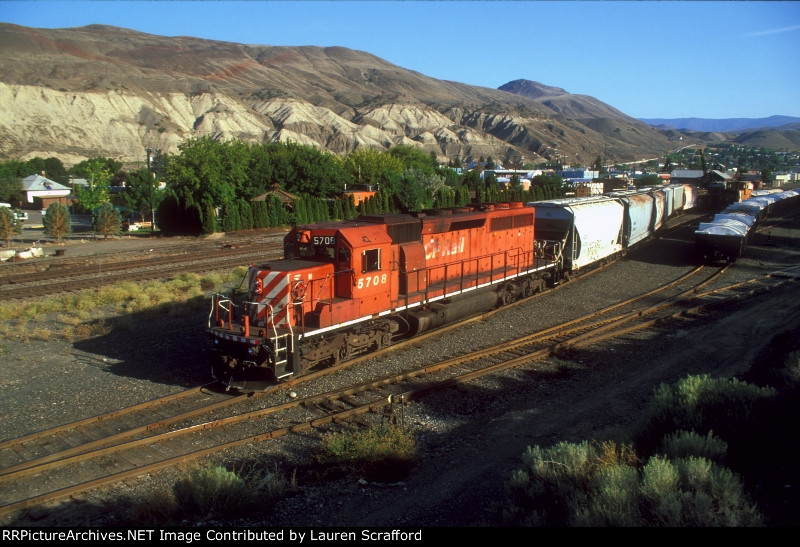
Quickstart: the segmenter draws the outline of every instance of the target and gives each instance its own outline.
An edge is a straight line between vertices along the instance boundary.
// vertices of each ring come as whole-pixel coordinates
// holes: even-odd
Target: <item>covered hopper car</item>
[[[729,205],[709,223],[700,223],[695,232],[695,250],[702,260],[709,263],[724,262],[734,262],[744,254],[758,225],[774,213],[786,211],[797,206],[798,194],[795,190],[782,192],[771,192],[753,196],[743,201]]]

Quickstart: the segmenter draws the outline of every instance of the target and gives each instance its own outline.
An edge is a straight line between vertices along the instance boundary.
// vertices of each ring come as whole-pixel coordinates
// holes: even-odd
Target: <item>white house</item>
[[[70,188],[48,179],[41,175],[35,174],[24,178],[22,181],[27,203],[32,204],[37,208],[46,209],[51,203],[58,202],[68,206],[68,197],[71,192]]]

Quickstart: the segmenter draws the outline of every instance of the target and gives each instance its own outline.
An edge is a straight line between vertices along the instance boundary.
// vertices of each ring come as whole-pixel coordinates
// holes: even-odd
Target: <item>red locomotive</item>
[[[517,202],[431,211],[424,213],[363,216],[351,221],[295,226],[284,239],[284,259],[249,267],[247,295],[241,300],[215,295],[208,331],[212,341],[212,373],[216,379],[239,390],[258,390],[268,384],[390,345],[393,340],[414,335],[518,299],[546,288],[558,279],[555,257],[561,254],[556,248],[535,245],[534,224],[536,209]]]

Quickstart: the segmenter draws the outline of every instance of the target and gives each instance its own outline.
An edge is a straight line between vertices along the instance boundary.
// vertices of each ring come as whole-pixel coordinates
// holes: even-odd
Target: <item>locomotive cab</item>
[[[212,373],[217,380],[242,390],[262,390],[278,380],[304,372],[317,365],[334,363],[352,354],[389,343],[396,326],[387,325],[378,333],[365,336],[344,336],[333,332],[343,325],[369,319],[385,309],[387,294],[396,296],[397,288],[390,273],[392,266],[391,238],[377,226],[358,226],[354,223],[333,223],[294,228],[284,239],[284,259],[250,267],[248,275],[248,293],[243,302],[236,302],[227,296],[215,295],[208,332],[212,340]],[[312,334],[316,342],[304,342]]]

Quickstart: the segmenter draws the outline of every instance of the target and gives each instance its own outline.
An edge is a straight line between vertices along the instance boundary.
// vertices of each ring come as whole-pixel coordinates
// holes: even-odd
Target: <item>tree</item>
[[[76,194],[78,202],[85,211],[93,211],[103,204],[109,201],[109,182],[112,172],[108,169],[106,161],[100,158],[96,158],[85,162],[84,169],[88,186],[86,187],[78,187]]]
[[[154,173],[149,173],[145,167],[128,173],[126,178],[127,184],[127,189],[122,195],[122,204],[126,207],[141,214],[145,218],[152,219],[153,212],[158,209],[165,195],[165,190],[158,189],[158,183],[154,177]]]
[[[18,161],[10,161],[0,164],[0,201],[5,202],[10,202],[21,201],[23,194],[22,180],[25,164]]]
[[[211,234],[216,232],[217,224],[217,217],[215,208],[210,204],[206,204],[203,214],[202,223],[202,232],[205,234]]]
[[[457,188],[456,195],[456,206],[465,206],[469,204],[471,200],[471,196],[468,187],[462,185]]]
[[[222,149],[223,145],[210,137],[206,136],[200,138],[183,141],[179,146],[180,155],[171,157],[167,164],[167,178],[170,182],[170,189],[174,194],[179,205],[186,209],[195,209],[202,212],[209,205],[215,208],[233,202],[236,197],[236,189],[225,176],[225,162]]]
[[[344,168],[349,174],[355,184],[361,184],[376,185],[383,181],[387,173],[394,173],[399,175],[403,170],[404,166],[402,160],[399,158],[387,153],[382,153],[372,148],[359,148],[348,155],[345,159],[343,163]]]
[[[649,174],[643,176],[637,180],[636,185],[643,188],[653,186],[660,186],[662,183],[661,179],[655,174]]]
[[[69,185],[69,175],[60,159],[53,157],[51,157],[44,160],[45,170],[47,178],[64,185]]]
[[[252,202],[253,214],[253,220],[254,228],[260,229],[269,227],[269,218],[267,205],[265,201],[256,201]]]
[[[20,234],[22,230],[22,223],[15,216],[12,210],[7,207],[0,207],[0,237],[6,241],[6,246],[10,247],[13,237]]]
[[[274,227],[282,226],[288,224],[290,220],[287,212],[284,208],[280,198],[274,194],[270,194],[267,202],[268,208],[269,226]]]
[[[438,166],[435,155],[425,153],[421,148],[411,145],[399,145],[392,148],[387,151],[388,155],[399,160],[405,170],[414,169],[419,170],[430,174],[434,172]]]
[[[253,209],[250,203],[244,199],[240,199],[238,203],[239,210],[239,214],[241,225],[241,230],[251,230],[254,226]]]
[[[85,160],[74,165],[68,170],[69,174],[75,177],[89,179],[95,171],[102,170],[108,171],[109,175],[117,173],[122,169],[122,163],[111,158],[106,158],[98,157]]]
[[[762,169],[760,173],[761,175],[762,184],[767,187],[769,187],[772,185],[773,175],[772,170],[768,168],[764,168],[766,169]]]
[[[92,218],[92,225],[95,232],[102,234],[104,239],[107,239],[109,235],[119,235],[121,230],[121,216],[119,210],[114,207],[110,202],[107,201],[93,211]]]
[[[230,203],[223,207],[222,226],[223,231],[228,233],[240,230],[241,228],[241,223],[238,206],[234,203]]]
[[[56,243],[59,244],[63,236],[71,232],[71,218],[67,208],[63,203],[55,202],[48,207],[43,218],[44,233],[48,236],[56,238]]]

